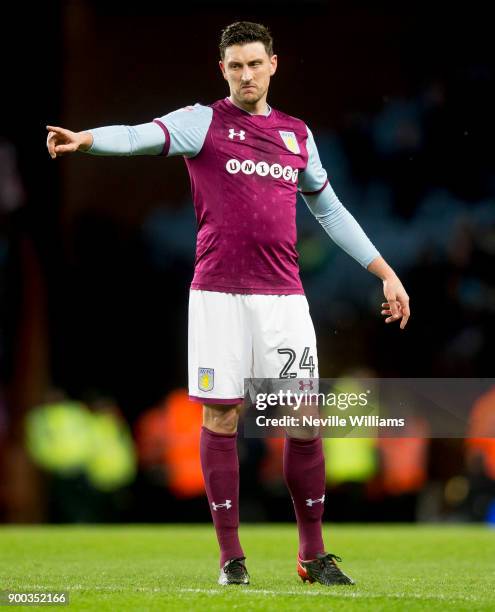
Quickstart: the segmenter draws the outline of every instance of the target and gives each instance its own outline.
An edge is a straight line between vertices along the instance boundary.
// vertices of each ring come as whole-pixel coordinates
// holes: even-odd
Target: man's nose
[[[247,82],[251,80],[252,78],[252,71],[247,67],[246,66],[243,70],[242,75],[242,80],[243,82]]]

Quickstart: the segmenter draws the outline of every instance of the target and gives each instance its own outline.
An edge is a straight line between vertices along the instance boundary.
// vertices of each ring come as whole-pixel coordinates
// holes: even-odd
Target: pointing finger
[[[69,131],[65,129],[57,126],[53,126],[47,125],[46,128],[48,130],[51,132],[54,132],[59,134],[66,135],[68,132]]]

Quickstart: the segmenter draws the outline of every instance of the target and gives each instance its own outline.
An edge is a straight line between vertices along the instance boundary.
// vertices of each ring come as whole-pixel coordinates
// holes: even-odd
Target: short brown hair
[[[221,31],[221,37],[219,45],[220,54],[222,61],[225,57],[225,52],[227,47],[234,45],[241,45],[253,42],[262,42],[269,57],[273,56],[273,39],[267,27],[256,23],[245,21],[241,21],[230,24]]]

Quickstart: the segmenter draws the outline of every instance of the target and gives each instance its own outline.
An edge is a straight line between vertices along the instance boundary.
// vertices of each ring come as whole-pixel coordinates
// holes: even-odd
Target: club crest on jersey
[[[233,140],[237,137],[238,139],[242,141],[246,139],[245,134],[247,133],[243,130],[238,131],[240,132],[236,132],[234,128],[230,128],[229,131],[229,139]]]
[[[281,131],[280,129],[279,133],[282,139],[288,150],[295,154],[300,154],[300,149],[294,132],[286,131]]]
[[[214,386],[214,368],[201,368],[201,366],[198,370],[198,386],[201,391],[207,392],[212,390]]]

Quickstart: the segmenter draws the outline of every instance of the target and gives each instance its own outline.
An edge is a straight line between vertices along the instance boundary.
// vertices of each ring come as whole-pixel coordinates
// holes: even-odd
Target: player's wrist
[[[91,147],[93,144],[93,137],[91,133],[86,131],[85,132],[81,132],[78,134],[79,138],[78,150],[84,151],[88,151]]]
[[[399,281],[399,279],[395,272],[391,269],[388,271],[382,276],[382,281],[385,283],[393,283]]]
[[[399,279],[394,271],[381,256],[378,256],[370,263],[367,269],[385,283],[397,280]]]

